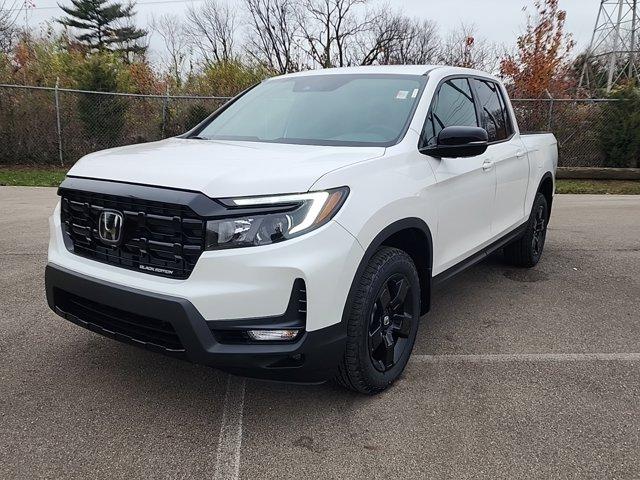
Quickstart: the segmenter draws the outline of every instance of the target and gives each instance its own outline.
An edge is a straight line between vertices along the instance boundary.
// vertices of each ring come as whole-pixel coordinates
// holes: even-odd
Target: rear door
[[[433,257],[438,263],[434,265],[434,275],[440,273],[478,251],[482,245],[491,238],[491,225],[496,183],[495,171],[491,166],[491,154],[487,153],[480,156],[467,158],[441,158],[427,157],[433,169],[437,182],[434,188],[438,199],[438,213],[439,219],[437,233],[434,239],[437,254]],[[428,114],[422,134],[421,146],[435,145],[440,131],[448,126],[480,126],[480,118],[468,78],[461,77],[446,80],[439,86]]]
[[[494,237],[498,237],[513,229],[526,218],[524,207],[529,175],[529,163],[524,146],[516,132],[505,102],[505,94],[499,84],[488,79],[474,78],[472,82],[481,118],[481,126],[487,130],[489,137],[490,145],[487,151],[493,163],[497,181],[495,200],[492,210],[492,229]]]

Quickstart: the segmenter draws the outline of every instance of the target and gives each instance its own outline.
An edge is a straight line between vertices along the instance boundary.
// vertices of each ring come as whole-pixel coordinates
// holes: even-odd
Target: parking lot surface
[[[56,203],[55,189],[0,187],[0,478],[492,478],[640,478],[640,196],[556,196],[545,254],[535,270],[510,268],[497,256],[475,266],[435,292],[433,308],[423,319],[413,357],[401,381],[384,394],[371,398],[352,394],[331,385],[301,386],[244,380],[115,342],[80,328],[55,316],[45,304],[43,281],[48,233],[47,218]]]

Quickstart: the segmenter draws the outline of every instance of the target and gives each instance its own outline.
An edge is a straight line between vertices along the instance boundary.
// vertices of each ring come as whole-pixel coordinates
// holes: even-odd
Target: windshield
[[[404,134],[426,81],[425,76],[391,75],[366,75],[334,74],[272,79],[264,82],[245,94],[193,135],[206,139],[285,143],[316,145],[387,146],[397,143]]]

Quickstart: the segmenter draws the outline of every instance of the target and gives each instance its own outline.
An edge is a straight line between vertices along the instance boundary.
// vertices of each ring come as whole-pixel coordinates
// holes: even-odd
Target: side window
[[[481,111],[482,126],[487,130],[490,142],[503,140],[509,137],[511,133],[508,114],[505,105],[499,86],[494,82],[482,80],[474,80],[474,83],[480,105]]]
[[[438,135],[442,129],[451,126],[478,126],[476,110],[468,79],[453,79],[443,83],[437,93],[426,121],[423,134],[423,145],[435,145]]]

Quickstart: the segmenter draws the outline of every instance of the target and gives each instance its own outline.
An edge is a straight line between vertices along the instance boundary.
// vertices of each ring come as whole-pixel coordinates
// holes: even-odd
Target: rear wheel
[[[537,193],[526,229],[523,235],[518,239],[504,248],[505,256],[509,262],[516,266],[529,268],[535,266],[539,261],[542,255],[546,239],[546,235],[549,215],[548,203],[545,197],[542,193]]]
[[[420,313],[420,287],[419,278],[414,264],[410,256],[403,251],[395,248],[383,247],[372,257],[359,282],[348,319],[347,330],[347,344],[345,354],[341,362],[337,379],[338,383],[350,389],[367,394],[375,394],[387,388],[400,376],[406,365],[414,345],[417,332]]]

